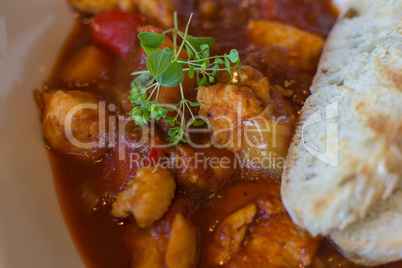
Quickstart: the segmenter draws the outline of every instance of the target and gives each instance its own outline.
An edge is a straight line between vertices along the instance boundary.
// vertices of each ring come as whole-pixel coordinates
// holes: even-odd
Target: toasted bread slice
[[[402,184],[401,182],[396,192],[391,197],[386,200],[378,202],[373,207],[368,213],[366,217],[349,226],[344,231],[337,231],[331,234],[331,238],[339,247],[345,256],[352,260],[357,264],[368,266],[378,265],[402,259],[402,240],[401,236],[402,218]]]
[[[364,217],[372,206],[380,200],[386,200],[395,190],[402,176],[402,0],[358,0],[352,2],[350,8],[341,15],[327,41],[312,88],[312,93],[302,110],[300,122],[288,153],[282,180],[282,199],[293,220],[314,235],[326,235],[333,231],[342,230],[352,223]]]

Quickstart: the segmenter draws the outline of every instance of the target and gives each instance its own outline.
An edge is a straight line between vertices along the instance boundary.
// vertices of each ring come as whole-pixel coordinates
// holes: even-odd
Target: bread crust
[[[373,207],[368,213],[366,217],[349,226],[344,231],[337,231],[331,234],[332,240],[337,244],[343,255],[357,264],[368,266],[372,266],[384,264],[402,259],[402,240],[401,236],[402,218],[402,183],[400,183],[396,191],[391,197],[386,200],[378,202]]]
[[[311,90],[311,94],[302,110],[299,124],[289,150],[284,170],[281,189],[283,202],[293,220],[314,235],[326,235],[336,231],[343,230],[356,221],[365,217],[370,209],[380,200],[387,200],[394,192],[402,177],[402,91],[401,87],[402,61],[402,0],[354,0],[351,5],[340,17],[327,40]],[[338,129],[338,136],[333,139],[327,138],[327,131],[331,124]],[[328,123],[319,114],[326,115]],[[320,153],[312,155],[312,150]],[[329,119],[328,114],[336,115]]]

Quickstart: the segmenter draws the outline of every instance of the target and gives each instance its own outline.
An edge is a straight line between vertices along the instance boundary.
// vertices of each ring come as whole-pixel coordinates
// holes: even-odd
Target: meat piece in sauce
[[[321,238],[313,238],[306,232],[295,226],[290,218],[287,214],[280,200],[276,197],[272,195],[262,195],[256,201],[258,208],[258,217],[247,240],[242,250],[232,261],[227,267],[250,267],[257,258],[260,265],[272,267],[299,267],[300,264],[307,266],[311,264],[319,245]]]
[[[252,43],[260,47],[278,47],[286,50],[289,57],[286,58],[288,67],[297,68],[304,71],[315,69],[324,44],[324,38],[289,25],[277,22],[264,20],[257,20],[255,21],[251,21],[248,25],[248,31],[251,43]],[[268,57],[266,60],[270,60]]]
[[[218,84],[207,87],[201,87],[198,91],[197,100],[204,103],[200,106],[199,114],[203,116],[208,122],[214,132],[213,141],[216,145],[224,147],[234,152],[239,153],[245,162],[258,168],[262,168],[276,175],[280,175],[282,170],[292,132],[294,120],[293,112],[290,106],[275,91],[271,92],[267,79],[263,77],[260,72],[250,67],[246,66],[246,70],[238,69],[234,71],[233,79],[229,80],[229,84]],[[228,81],[224,77],[222,81]]]
[[[69,4],[76,8],[77,9],[84,12],[96,14],[102,11],[116,9],[118,6],[118,1],[116,0],[68,0]]]
[[[170,158],[174,168],[172,171],[177,179],[177,183],[181,186],[188,189],[192,189],[216,191],[219,185],[230,179],[237,171],[235,164],[235,158],[234,154],[224,149],[211,148],[207,149],[195,149],[189,146],[179,145],[171,150]]]
[[[262,18],[282,22],[322,36],[326,36],[336,20],[338,11],[333,4],[336,1],[310,0],[306,1],[292,0],[285,1],[281,0],[258,0],[259,10]]]
[[[216,84],[208,87],[199,87],[197,100],[204,103],[200,107],[199,114],[205,117],[209,122],[209,124],[214,132],[214,141],[219,145],[227,148],[235,152],[241,148],[242,126],[242,122],[247,119],[259,115],[263,110],[263,104],[256,96],[252,88],[233,85]]]
[[[251,88],[255,94],[257,99],[263,103],[261,104],[265,107],[269,102],[267,101],[271,99],[270,94],[269,82],[267,78],[261,72],[250,66],[245,65],[243,68],[234,68],[231,75],[227,72],[219,72],[217,80],[218,82],[224,84],[232,84],[240,86],[245,86]]]
[[[152,24],[159,26],[163,28],[173,28],[173,13],[175,9],[173,5],[173,1],[169,0],[135,0],[137,7],[141,13],[145,15]]]
[[[125,11],[131,11],[135,10],[136,6],[135,5],[134,0],[67,0],[69,3],[71,5],[80,11],[93,14],[96,14],[103,11],[119,9]]]
[[[168,268],[188,268],[193,267],[196,259],[197,247],[197,236],[196,229],[189,225],[186,219],[179,212],[175,217],[173,222],[170,236],[165,256],[165,262]]]
[[[280,198],[280,185],[274,182],[270,182],[266,181],[265,183],[248,183],[231,187],[223,196],[215,207],[211,209],[210,213],[211,217],[207,223],[208,229],[214,227],[217,221],[221,221],[222,215],[226,215],[228,210],[235,208],[241,208],[255,203],[256,208],[256,212],[252,222],[248,225],[248,229],[238,250],[232,254],[225,267],[236,267],[240,268],[257,267],[271,267],[278,268],[297,267],[311,264],[321,240],[321,238],[313,238],[307,233],[295,226],[285,210]],[[212,265],[211,258],[218,251],[216,248],[216,241],[219,241],[220,227],[229,216],[226,216],[214,231],[211,241],[207,244],[206,257]]]
[[[215,232],[212,243],[209,245],[208,252],[208,257],[209,261],[215,265],[223,265],[229,262],[232,256],[239,251],[242,243],[246,234],[247,229],[252,222],[256,214],[257,208],[254,203],[251,203],[236,211],[224,219]]]
[[[132,213],[138,225],[143,228],[151,225],[162,217],[168,210],[174,196],[176,185],[172,174],[168,170],[158,165],[157,166],[143,167],[138,170],[133,179],[128,182],[127,188],[117,195],[116,201],[113,204],[112,215],[115,217],[128,217]]]
[[[125,240],[127,240],[128,247],[133,247],[134,257],[133,264],[129,267],[142,268],[164,268],[164,258],[166,238],[162,237],[155,237],[151,231],[147,230],[144,232],[138,232],[134,235],[125,237]]]
[[[132,248],[134,255],[133,266],[142,268],[165,267],[184,267],[193,268],[197,257],[198,239],[198,232],[188,219],[189,217],[197,208],[194,197],[181,195],[174,199],[169,210],[162,218],[149,228],[143,229],[139,232],[135,232],[131,235],[125,237],[126,243],[128,247]]]
[[[54,150],[63,153],[69,154],[81,160],[92,160],[100,158],[106,152],[106,139],[105,128],[99,127],[105,122],[100,122],[97,100],[91,93],[78,91],[71,91],[65,92],[60,90],[53,93],[48,93],[44,94],[45,103],[44,116],[42,124],[44,135]]]

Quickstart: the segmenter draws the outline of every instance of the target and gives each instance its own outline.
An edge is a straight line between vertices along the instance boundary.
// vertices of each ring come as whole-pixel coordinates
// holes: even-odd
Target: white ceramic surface
[[[73,20],[72,13],[65,0],[0,0],[0,268],[74,268],[85,267],[74,245],[62,216],[55,191],[50,167],[44,146],[38,112],[33,100],[33,90],[40,87],[48,75],[60,48],[72,26]],[[341,3],[345,0],[334,0]]]
[[[0,190],[0,268],[7,268],[60,268],[85,267],[73,243],[61,213],[54,187],[49,161],[44,147],[37,109],[33,101],[33,90],[40,87],[48,75],[60,48],[73,24],[72,13],[65,0],[0,0]]]

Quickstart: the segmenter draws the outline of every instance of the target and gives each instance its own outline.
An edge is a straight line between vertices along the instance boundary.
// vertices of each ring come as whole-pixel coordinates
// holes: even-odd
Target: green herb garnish
[[[192,126],[202,126],[205,122],[196,119],[189,106],[198,106],[203,103],[188,101],[184,96],[182,83],[184,79],[184,72],[188,72],[189,79],[197,79],[198,87],[206,85],[207,82],[214,83],[217,76],[218,71],[226,71],[230,73],[232,68],[241,66],[238,50],[232,49],[228,55],[226,54],[219,56],[210,56],[210,49],[214,43],[214,39],[210,37],[195,37],[187,34],[192,15],[190,17],[184,32],[178,30],[177,13],[174,13],[174,29],[170,29],[160,34],[149,32],[142,32],[138,34],[142,47],[148,56],[146,64],[147,70],[131,73],[137,76],[131,84],[130,99],[134,107],[129,114],[133,116],[135,124],[140,126],[148,123],[152,119],[158,120],[162,118],[166,119],[172,127],[168,133],[169,137],[166,141],[176,143],[181,142],[187,142],[186,138],[185,127]],[[161,104],[157,101],[161,86],[170,87],[180,86],[182,100],[176,104]],[[173,50],[167,47],[163,49],[159,49],[165,41],[165,35],[172,32],[173,38]],[[184,114],[188,108],[192,119],[186,126]],[[187,51],[188,59],[180,59],[179,56],[183,49]],[[179,111],[175,117],[167,117],[168,111]],[[177,42],[179,38],[182,40],[180,46]],[[226,68],[220,68],[222,64]],[[181,119],[177,118],[182,114]],[[153,96],[155,100],[151,100]]]

